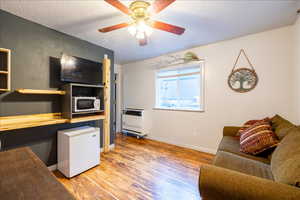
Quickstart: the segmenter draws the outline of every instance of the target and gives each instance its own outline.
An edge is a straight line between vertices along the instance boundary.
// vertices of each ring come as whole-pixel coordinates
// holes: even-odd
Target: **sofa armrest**
[[[236,135],[238,131],[241,127],[229,126],[225,126],[223,129],[223,136],[236,136]]]
[[[226,199],[235,200],[300,200],[300,189],[296,187],[253,176],[245,174],[231,170],[210,165],[205,165],[201,167],[199,181],[199,185],[200,193],[203,199],[204,200],[222,200]]]

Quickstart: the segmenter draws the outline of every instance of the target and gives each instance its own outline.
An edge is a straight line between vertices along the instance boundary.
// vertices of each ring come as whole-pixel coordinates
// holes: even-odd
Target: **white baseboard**
[[[153,140],[154,140],[170,144],[178,146],[187,148],[192,149],[203,152],[213,154],[215,155],[217,151],[217,150],[210,148],[209,148],[198,146],[187,144],[180,143],[172,141],[162,138],[147,136],[146,138]]]
[[[54,171],[57,170],[57,164],[55,164],[47,167],[50,171]],[[111,144],[109,147],[109,150],[113,150],[115,148],[115,144]],[[103,152],[105,150],[102,148],[100,148],[100,152]]]
[[[56,164],[46,167],[50,170],[48,171],[55,171],[57,168],[57,164]]]

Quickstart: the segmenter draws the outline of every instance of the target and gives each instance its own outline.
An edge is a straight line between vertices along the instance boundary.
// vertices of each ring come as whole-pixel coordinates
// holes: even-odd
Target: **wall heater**
[[[134,135],[138,138],[146,136],[145,130],[144,115],[145,117],[144,109],[131,108],[127,108],[123,110],[122,119],[122,133],[126,133],[125,134],[129,133]]]

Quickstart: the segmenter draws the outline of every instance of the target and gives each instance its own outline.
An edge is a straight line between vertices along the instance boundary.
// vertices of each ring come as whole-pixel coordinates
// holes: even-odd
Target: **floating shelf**
[[[105,119],[105,116],[103,115],[92,115],[92,116],[76,117],[75,117],[68,121],[71,123],[76,123],[89,121],[93,121],[98,120]]]
[[[60,113],[48,113],[46,114],[22,115],[5,117],[0,117],[0,132],[2,131],[6,131],[19,129],[36,127],[43,126],[58,124],[69,123],[76,123],[90,121],[100,120],[105,118],[105,116],[103,115],[97,115],[81,117],[78,117],[71,120],[62,118],[62,114]]]
[[[49,113],[47,114],[41,114],[27,115],[23,115],[4,117],[0,117],[0,131],[5,131],[18,129],[35,127],[42,126],[57,124],[67,123],[69,121],[66,119],[61,118],[61,113]]]
[[[1,71],[0,69],[0,74],[8,74],[8,71]]]
[[[27,89],[18,89],[16,90],[18,93],[25,94],[42,94],[57,95],[65,95],[66,93],[65,91],[55,90],[43,90]]]

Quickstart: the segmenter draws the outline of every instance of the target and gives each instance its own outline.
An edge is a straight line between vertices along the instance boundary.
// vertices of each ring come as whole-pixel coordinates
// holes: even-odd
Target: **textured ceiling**
[[[245,1],[245,0],[222,1],[210,0],[206,1],[196,0],[178,0],[154,18],[187,28],[183,36],[179,36],[157,30],[151,35],[149,44],[144,47],[140,47],[136,39],[129,34],[127,28],[104,34],[97,31],[101,27],[113,25],[117,23],[129,21],[129,17],[123,14],[102,0],[0,0],[0,8],[19,16],[54,29],[113,50],[115,53],[117,63],[128,63],[133,61],[145,59],[180,50],[254,33],[292,24],[296,18],[296,11],[300,1],[286,0],[276,0],[270,1],[262,0],[258,1],[252,0]],[[131,1],[122,1],[124,4],[129,5]]]

